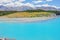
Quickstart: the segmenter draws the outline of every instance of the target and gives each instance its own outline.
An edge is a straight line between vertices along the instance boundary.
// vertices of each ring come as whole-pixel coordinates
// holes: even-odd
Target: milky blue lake
[[[3,38],[15,38],[17,40],[60,40],[60,17],[58,17],[58,18],[45,21],[39,22],[25,23],[2,23],[4,22],[0,23],[0,37]]]

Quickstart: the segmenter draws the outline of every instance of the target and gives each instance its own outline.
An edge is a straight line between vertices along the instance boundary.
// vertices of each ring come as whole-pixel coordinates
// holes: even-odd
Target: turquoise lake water
[[[0,37],[9,38],[15,38],[17,40],[60,40],[60,17],[58,17],[58,18],[45,21],[39,22],[32,23],[34,22],[30,23],[0,23]]]

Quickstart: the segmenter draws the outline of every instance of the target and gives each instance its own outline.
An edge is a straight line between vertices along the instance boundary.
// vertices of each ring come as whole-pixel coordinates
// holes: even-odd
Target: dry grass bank
[[[12,14],[11,14],[3,16],[3,17],[14,18],[22,18],[26,17],[24,18],[35,17],[42,17],[46,16],[44,17],[53,16],[51,15],[55,13],[43,12],[17,12]]]

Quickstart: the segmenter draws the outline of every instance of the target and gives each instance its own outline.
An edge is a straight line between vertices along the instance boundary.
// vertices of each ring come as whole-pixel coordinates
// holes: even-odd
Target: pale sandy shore
[[[57,17],[55,16],[53,17],[41,17],[29,18],[5,18],[7,17],[3,18],[5,17],[1,18],[0,17],[0,22],[34,22],[47,20],[52,19]]]

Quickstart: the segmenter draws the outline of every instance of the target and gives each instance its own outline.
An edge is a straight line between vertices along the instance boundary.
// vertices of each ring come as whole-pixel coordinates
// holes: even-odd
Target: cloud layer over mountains
[[[54,5],[49,5],[48,3],[42,4],[38,4],[44,2],[50,2],[54,0],[32,0],[26,1],[28,0],[0,0],[0,5],[3,5],[9,7],[16,7],[25,6],[29,6],[33,8],[37,7],[46,6],[44,7],[48,7],[52,6],[50,7],[60,8],[60,7],[58,7]],[[30,1],[31,1],[32,2],[28,2]]]

